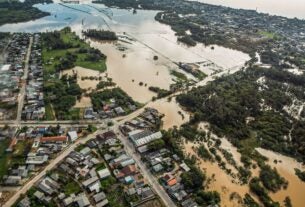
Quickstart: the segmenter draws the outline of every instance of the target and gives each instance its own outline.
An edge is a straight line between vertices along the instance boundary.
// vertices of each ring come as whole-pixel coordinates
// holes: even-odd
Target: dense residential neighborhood
[[[0,117],[1,120],[8,120],[16,118],[17,110],[17,106],[19,94],[19,90],[21,86],[26,80],[23,79],[24,69],[24,62],[26,58],[30,37],[30,34],[26,34],[20,33],[22,34],[15,34],[9,35],[9,40],[2,40],[4,43],[6,48],[4,57],[4,63],[0,65]]]
[[[41,47],[40,34],[35,34],[31,50],[30,61],[29,72],[27,80],[26,93],[25,97],[26,101],[22,113],[22,118],[25,120],[40,120],[44,119],[45,115],[45,108],[43,92],[43,71],[41,55],[42,55]]]
[[[80,145],[65,158],[56,168],[52,170],[35,185],[26,196],[19,201],[19,206],[30,206],[35,202],[39,201],[48,205],[53,202],[65,206],[69,206],[75,204],[80,207],[92,205],[102,207],[108,204],[113,205],[118,202],[123,204],[128,203],[132,206],[137,206],[151,200],[157,199],[156,195],[138,169],[135,162],[123,148],[114,131],[107,131],[102,134],[98,134],[95,139],[88,141],[85,145]]]
[[[0,0],[0,207],[198,207],[304,207],[305,184],[305,13],[305,3],[295,0],[283,3],[275,0],[246,2],[206,0]]]

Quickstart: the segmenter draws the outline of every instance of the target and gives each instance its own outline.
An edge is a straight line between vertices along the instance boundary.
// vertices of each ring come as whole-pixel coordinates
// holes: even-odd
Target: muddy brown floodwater
[[[305,166],[298,162],[294,159],[271,151],[260,148],[258,148],[257,151],[268,158],[269,158],[268,164],[271,166],[276,168],[281,176],[283,177],[289,182],[288,187],[286,190],[280,190],[279,192],[270,194],[271,198],[283,204],[283,200],[284,200],[287,195],[291,198],[292,204],[295,207],[304,207],[305,205],[305,182],[302,182],[295,174],[294,169],[297,168],[304,171],[305,170]],[[274,160],[278,160],[275,163]]]

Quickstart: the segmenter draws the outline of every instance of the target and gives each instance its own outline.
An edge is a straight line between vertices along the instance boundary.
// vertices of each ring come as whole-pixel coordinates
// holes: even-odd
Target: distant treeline
[[[98,40],[108,40],[113,41],[118,39],[118,38],[115,33],[116,32],[101,30],[90,29],[86,31],[83,31],[83,34],[87,37],[92,38]]]
[[[26,0],[26,1],[22,3],[18,1],[1,1],[0,4],[0,8],[5,12],[0,12],[0,25],[6,24],[9,23],[14,23],[30,21],[31,20],[36,19],[49,15],[49,13],[45,12],[42,11],[32,6],[35,4],[42,3],[52,3],[52,0]]]

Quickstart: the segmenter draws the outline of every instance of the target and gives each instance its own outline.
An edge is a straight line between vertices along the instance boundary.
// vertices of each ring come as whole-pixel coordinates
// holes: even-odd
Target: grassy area
[[[59,119],[64,120],[76,120],[81,119],[83,115],[83,111],[78,108],[73,108],[77,100],[81,97],[83,92],[77,83],[77,79],[76,75],[68,76],[64,79],[59,77],[59,72],[64,70],[71,69],[78,66],[102,72],[106,71],[106,56],[96,49],[89,47],[91,46],[82,40],[69,28],[65,28],[59,31],[50,32],[42,34],[42,59],[44,71],[44,80],[45,102],[50,103],[46,107],[46,120],[54,120],[55,116]]]
[[[32,139],[28,139],[26,140],[19,140],[15,146],[14,149],[13,156],[17,158],[17,157],[21,157],[26,156],[26,155],[29,151],[30,150],[33,143],[33,140]]]
[[[69,29],[65,28],[59,32],[60,36],[59,39],[65,47],[63,48],[56,48],[54,49],[50,48],[50,41],[44,41],[43,44],[42,56],[44,65],[44,70],[46,74],[45,78],[49,78],[52,74],[56,73],[56,67],[61,63],[61,59],[66,56],[67,52],[68,52],[76,56],[76,60],[74,61],[74,65],[102,72],[106,70],[105,58],[100,58],[99,60],[93,61],[88,60],[89,53],[80,53],[79,50],[82,49],[88,49],[86,50],[92,49],[89,44],[86,43],[78,37],[75,33],[70,31]],[[69,67],[64,69],[70,69]]]
[[[5,175],[7,174],[9,168],[15,165],[16,164],[24,164],[25,162],[25,158],[31,148],[32,144],[33,144],[33,140],[19,140],[15,146],[14,145],[14,149],[13,153],[7,153],[6,150],[10,144],[11,140],[12,139],[6,139],[2,141],[0,141],[0,179]]]
[[[179,79],[183,81],[187,81],[188,79],[186,75],[180,72],[173,70],[171,70],[171,75],[172,75]]]
[[[98,171],[106,168],[106,167],[105,163],[99,163],[96,167],[96,171]]]
[[[109,191],[109,189],[112,193],[111,188],[116,182],[116,179],[114,177],[110,176],[108,178],[101,180],[101,186],[102,190]]]
[[[276,38],[277,36],[275,33],[266,31],[259,31],[259,34],[267,38],[272,39]]]
[[[45,110],[45,119],[48,120],[54,120],[55,118],[53,112],[52,106],[49,102],[47,105],[46,103]]]
[[[122,187],[119,185],[112,185],[107,194],[107,198],[109,202],[109,205],[113,207],[121,207],[128,206],[124,198],[124,193]]]
[[[0,167],[1,165],[0,170],[0,179],[6,174],[9,167],[9,154],[5,151],[9,145],[10,144],[10,140],[8,139],[4,139],[6,140],[0,141]]]
[[[77,146],[75,149],[76,152],[79,152],[86,147],[86,145],[82,145],[84,144]]]
[[[73,181],[71,181],[64,186],[64,191],[65,195],[70,195],[74,193],[75,194],[79,193],[81,190],[80,186],[76,182],[72,180]]]

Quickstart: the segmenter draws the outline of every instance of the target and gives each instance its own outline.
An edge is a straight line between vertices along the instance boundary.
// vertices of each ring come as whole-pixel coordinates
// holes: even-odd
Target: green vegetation
[[[173,92],[163,89],[162,89],[158,87],[156,87],[150,86],[149,89],[151,91],[157,93],[157,98],[159,99],[167,96],[171,94]]]
[[[110,77],[107,81],[101,81],[97,84],[96,89],[103,89],[108,87],[112,87],[116,86],[116,83],[112,82],[111,78]]]
[[[2,0],[1,2],[0,0],[0,25],[6,24],[9,23],[13,23],[24,22],[44,17],[45,16],[49,15],[49,13],[41,11],[33,6],[34,4],[46,2],[46,3],[50,3],[53,1],[47,0],[25,0],[25,2],[13,1]]]
[[[147,147],[148,147],[149,150],[154,150],[152,151],[158,150],[164,147],[165,145],[165,143],[163,139],[157,139],[159,140],[155,140],[149,143]]]
[[[263,31],[259,31],[258,33],[263,36],[267,38],[272,39],[277,38],[277,35],[273,32]]]
[[[264,205],[266,207],[280,207],[280,204],[277,202],[272,201],[272,200],[269,196],[266,190],[261,185],[258,178],[253,178],[250,182],[250,184],[249,184],[251,192],[255,194]]]
[[[206,136],[205,132],[197,130],[197,126],[195,125],[187,124],[183,124],[180,129],[179,132],[180,135],[188,140],[192,141],[201,140]]]
[[[211,206],[219,204],[221,200],[220,195],[217,191],[210,191],[206,192],[202,190],[198,191],[195,196],[195,201],[201,206],[206,206],[213,205]]]
[[[206,176],[201,170],[194,166],[189,167],[192,168],[189,172],[183,172],[181,175],[181,182],[185,187],[187,189],[192,191],[196,191],[202,189],[203,185],[206,180]]]
[[[63,76],[62,77],[62,78],[58,80],[58,79],[49,80],[45,83],[44,87],[45,97],[45,101],[47,104],[52,104],[56,114],[56,117],[59,119],[68,120],[72,119],[74,120],[79,119],[80,114],[79,109],[71,109],[76,103],[77,98],[81,97],[82,92],[79,86],[76,82],[76,76],[71,77]]]
[[[92,133],[96,131],[97,131],[97,127],[91,124],[89,124],[87,128],[87,131],[91,133]]]
[[[196,44],[196,41],[193,40],[191,36],[187,35],[181,37],[179,37],[178,40],[179,41],[184,43],[188,45],[189,46],[196,46],[197,42]]]
[[[109,176],[111,177],[107,177],[106,179],[101,180],[101,187],[102,189],[107,191],[110,187],[116,183],[116,179],[112,176]]]
[[[118,88],[115,88],[111,89],[106,89],[103,91],[95,92],[91,94],[91,97],[94,110],[99,111],[97,110],[101,110],[105,104],[106,104],[110,103],[110,99],[114,99],[115,100],[117,105],[123,107],[121,108],[125,109],[125,112],[130,112],[129,105],[137,105],[128,94],[125,93],[122,89]]]
[[[1,165],[0,172],[0,181],[5,174],[6,176],[9,166],[9,154],[6,153],[6,149],[7,149],[10,143],[10,139],[6,139],[2,141],[0,141],[0,167]]]
[[[101,30],[90,29],[86,31],[83,31],[83,34],[87,37],[92,38],[98,40],[102,40],[113,41],[118,39],[118,38],[115,33],[116,32]]]
[[[305,182],[305,171],[302,171],[296,168],[295,169],[295,173],[301,181]]]
[[[45,105],[45,119],[48,120],[54,120],[55,118],[52,107],[53,106],[49,103]]]
[[[260,207],[260,205],[247,193],[246,193],[244,198],[243,201],[246,207]]]
[[[300,76],[292,74],[288,72],[276,69],[266,69],[253,67],[229,76],[222,77],[212,82],[205,86],[196,88],[185,94],[180,94],[176,100],[194,114],[191,121],[191,125],[203,121],[208,121],[211,125],[211,130],[218,135],[228,137],[233,144],[239,148],[241,152],[248,156],[253,157],[254,148],[259,146],[292,156],[304,161],[305,159],[305,153],[304,142],[305,138],[304,131],[305,122],[300,120],[296,120],[284,110],[284,107],[292,104],[292,99],[296,99],[305,102],[305,97],[302,91],[305,86],[305,76]],[[260,86],[256,81],[263,76],[265,80],[264,86]],[[292,130],[291,135],[292,141],[285,139],[288,135],[290,130]],[[271,108],[267,109],[262,108],[262,104]],[[247,121],[249,117],[252,117],[251,121]],[[268,90],[264,90],[267,86]],[[247,150],[243,149],[244,146]]]
[[[213,158],[212,156],[203,144],[201,145],[200,145],[197,152],[200,157],[201,158],[205,160],[212,160]]]
[[[77,99],[81,98],[83,92],[77,83],[77,74],[75,73],[71,76],[64,75],[59,80],[59,72],[63,70],[72,68],[75,66],[80,66],[89,69],[97,70],[103,73],[106,69],[105,61],[107,57],[98,50],[92,48],[68,28],[65,28],[59,31],[50,32],[42,34],[42,54],[44,70],[44,86],[46,109],[46,120],[53,120],[54,118],[53,109],[55,112],[56,119],[71,120],[77,120],[81,118],[80,109],[72,108],[75,104]]]
[[[113,184],[108,188],[107,193],[107,198],[109,202],[109,206],[116,207],[123,207],[128,206],[128,205],[125,199],[123,188],[123,186],[115,184]]]
[[[273,192],[278,192],[276,191],[281,190],[282,186],[284,189],[287,188],[288,183],[284,178],[280,176],[275,167],[273,170],[270,166],[266,165],[265,165],[261,167],[261,171],[260,172],[259,177],[265,188]]]
[[[89,45],[82,40],[69,28],[64,28],[63,30],[45,33],[42,34],[43,43],[42,46],[43,48],[42,53],[45,76],[45,81],[55,76],[53,75],[61,70],[70,69],[76,66],[84,67],[88,69],[97,70],[103,73],[106,69],[105,60],[106,60],[106,56],[96,49],[91,48]]]
[[[6,139],[2,141],[0,141],[0,166],[1,164],[0,173],[0,179],[1,181],[2,177],[8,173],[9,168],[15,168],[19,165],[21,164],[25,164],[25,160],[27,156],[27,155],[30,151],[33,143],[33,140],[29,139],[25,140],[19,140],[15,146],[14,145],[14,149],[13,153],[6,152],[6,150],[9,146],[11,142],[11,139]]]
[[[172,75],[181,80],[182,81],[187,81],[188,79],[185,74],[182,73],[174,70],[171,70],[171,75]]]
[[[287,196],[284,201],[284,206],[287,207],[292,207],[292,205],[291,200],[289,196]]]
[[[73,194],[78,194],[81,190],[80,186],[74,181],[72,180],[69,182],[65,185],[64,184],[64,188],[63,190],[65,194],[66,196],[67,194],[67,196],[72,194],[75,193]]]

